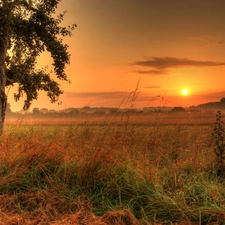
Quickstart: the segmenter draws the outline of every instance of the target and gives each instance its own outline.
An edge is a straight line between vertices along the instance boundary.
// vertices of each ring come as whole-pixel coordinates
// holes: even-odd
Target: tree
[[[48,113],[48,109],[46,108],[41,108],[40,111],[41,113],[46,114]]]
[[[32,113],[35,114],[40,114],[40,112],[39,108],[35,108],[37,107],[33,108]]]
[[[173,107],[171,111],[169,112],[186,112],[185,108],[181,107]]]
[[[69,81],[65,72],[65,67],[70,61],[70,55],[68,52],[68,45],[62,43],[62,37],[68,36],[72,36],[72,31],[76,26],[74,23],[72,26],[64,27],[60,25],[64,18],[65,12],[55,16],[55,11],[58,5],[61,0],[0,0],[0,133],[2,133],[4,124],[7,101],[7,97],[5,93],[5,87],[18,83],[18,92],[14,94],[15,102],[19,100],[21,96],[25,95],[26,99],[24,102],[24,110],[28,110],[33,100],[38,98],[38,91],[42,90],[46,92],[52,103],[57,102],[59,96],[63,93],[56,81],[52,79],[51,73],[54,73],[59,80]],[[47,68],[39,69],[36,68],[37,62],[37,58],[44,51],[50,52],[53,62],[54,72],[48,72]]]
[[[8,114],[12,114],[12,112],[10,104],[11,103],[7,103],[6,110],[7,115]]]

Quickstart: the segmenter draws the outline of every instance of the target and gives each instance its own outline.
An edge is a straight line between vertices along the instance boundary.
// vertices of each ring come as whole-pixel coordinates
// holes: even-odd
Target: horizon
[[[98,106],[95,106],[93,107],[89,105],[87,105],[80,107],[70,107],[58,109],[49,108],[45,107],[36,107],[25,110],[22,109],[18,111],[13,111],[13,108],[12,110],[10,102],[8,102],[10,106],[11,111],[14,113],[23,112],[27,112],[31,113],[32,112],[34,108],[38,108],[39,110],[43,109],[47,109],[49,111],[53,110],[56,111],[61,111],[71,109],[83,109],[86,107],[90,108],[91,109],[102,109],[100,108],[109,109],[118,109],[123,110],[130,109],[139,110],[150,109],[159,108],[157,109],[168,108],[172,109],[175,108],[181,108],[188,109],[192,107],[198,107],[202,105],[214,103],[220,103],[222,99],[225,99],[225,96],[217,101],[209,102],[205,102],[197,105],[181,106],[180,105],[174,106],[169,106],[165,104],[162,104],[157,106],[153,106],[149,105],[142,107],[137,107],[130,105],[131,106],[123,104],[125,105],[123,106],[121,105],[117,107]],[[212,106],[211,108],[210,105],[208,109],[212,109]],[[218,110],[217,108],[213,108],[213,109]],[[162,102],[165,100],[161,101]],[[207,109],[206,107],[205,109]]]
[[[49,108],[57,110],[72,107],[82,107],[86,105],[93,107],[119,107],[131,92],[137,90],[140,94],[135,102],[136,107],[157,106],[166,101],[168,107],[180,106],[184,107],[217,101],[225,96],[225,89],[223,84],[225,60],[225,31],[224,26],[225,16],[224,12],[225,1],[221,0],[214,2],[210,0],[199,0],[179,1],[175,0],[167,1],[136,0],[124,1],[118,0],[108,1],[69,0],[60,2],[57,13],[68,11],[62,25],[78,24],[71,38],[64,38],[64,43],[69,45],[69,51],[71,55],[70,65],[65,69],[71,84],[59,81],[64,94],[59,99],[62,104],[51,104],[45,93],[40,92],[38,100],[33,102],[31,108]],[[23,98],[15,104],[13,97],[16,86],[6,90],[11,107],[13,111],[20,111],[23,106]],[[44,53],[38,60],[38,66],[43,68],[47,64],[50,70],[52,62],[48,53]]]

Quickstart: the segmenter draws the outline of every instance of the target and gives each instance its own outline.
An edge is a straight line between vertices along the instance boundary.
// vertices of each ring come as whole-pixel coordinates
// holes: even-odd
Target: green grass
[[[32,224],[44,224],[40,218],[44,218],[46,224],[50,224],[66,215],[76,213],[83,209],[93,212],[96,216],[103,216],[105,224],[117,224],[115,218],[108,223],[105,215],[110,212],[131,212],[133,224],[177,224],[185,221],[191,224],[222,224],[225,219],[225,198],[224,179],[216,175],[216,158],[213,147],[210,141],[211,133],[211,125],[164,125],[156,124],[151,126],[147,124],[137,125],[128,124],[124,125],[95,125],[75,125],[61,126],[51,125],[15,126],[11,125],[6,127],[4,134],[0,138],[0,200],[1,212],[5,214],[10,213],[23,216],[27,220],[36,222]],[[121,224],[130,224],[128,217],[120,214]]]

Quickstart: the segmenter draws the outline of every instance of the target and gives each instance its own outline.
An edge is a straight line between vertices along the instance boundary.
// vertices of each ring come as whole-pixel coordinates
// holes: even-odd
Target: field
[[[215,144],[211,139],[216,117],[214,113],[188,114],[190,113],[178,114],[153,113],[148,115],[136,114],[93,116],[82,116],[62,118],[35,118],[7,119],[4,133],[0,138],[0,225],[8,224],[53,225],[65,224],[82,225],[120,225],[175,224],[179,225],[202,224],[220,225],[225,224],[225,173],[218,169],[218,158],[214,152]]]

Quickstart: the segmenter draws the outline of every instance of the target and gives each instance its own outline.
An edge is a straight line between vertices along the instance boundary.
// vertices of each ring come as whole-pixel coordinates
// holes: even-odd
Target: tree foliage
[[[73,30],[76,25],[65,27],[60,25],[64,18],[65,12],[58,15],[55,15],[60,0],[0,0],[0,43],[7,39],[8,41],[7,51],[5,57],[5,73],[6,79],[5,86],[15,85],[13,84],[18,83],[18,92],[14,94],[14,97],[17,102],[24,94],[26,97],[24,104],[24,109],[28,109],[33,100],[38,98],[38,92],[41,90],[46,91],[47,95],[52,103],[58,101],[59,95],[63,93],[58,83],[52,79],[52,73],[54,73],[59,80],[69,81],[65,72],[65,67],[70,61],[70,55],[68,52],[68,45],[64,44],[62,38],[66,36],[71,36]],[[37,58],[45,51],[50,52],[53,62],[54,71],[50,72],[49,73],[47,68],[37,69]]]

